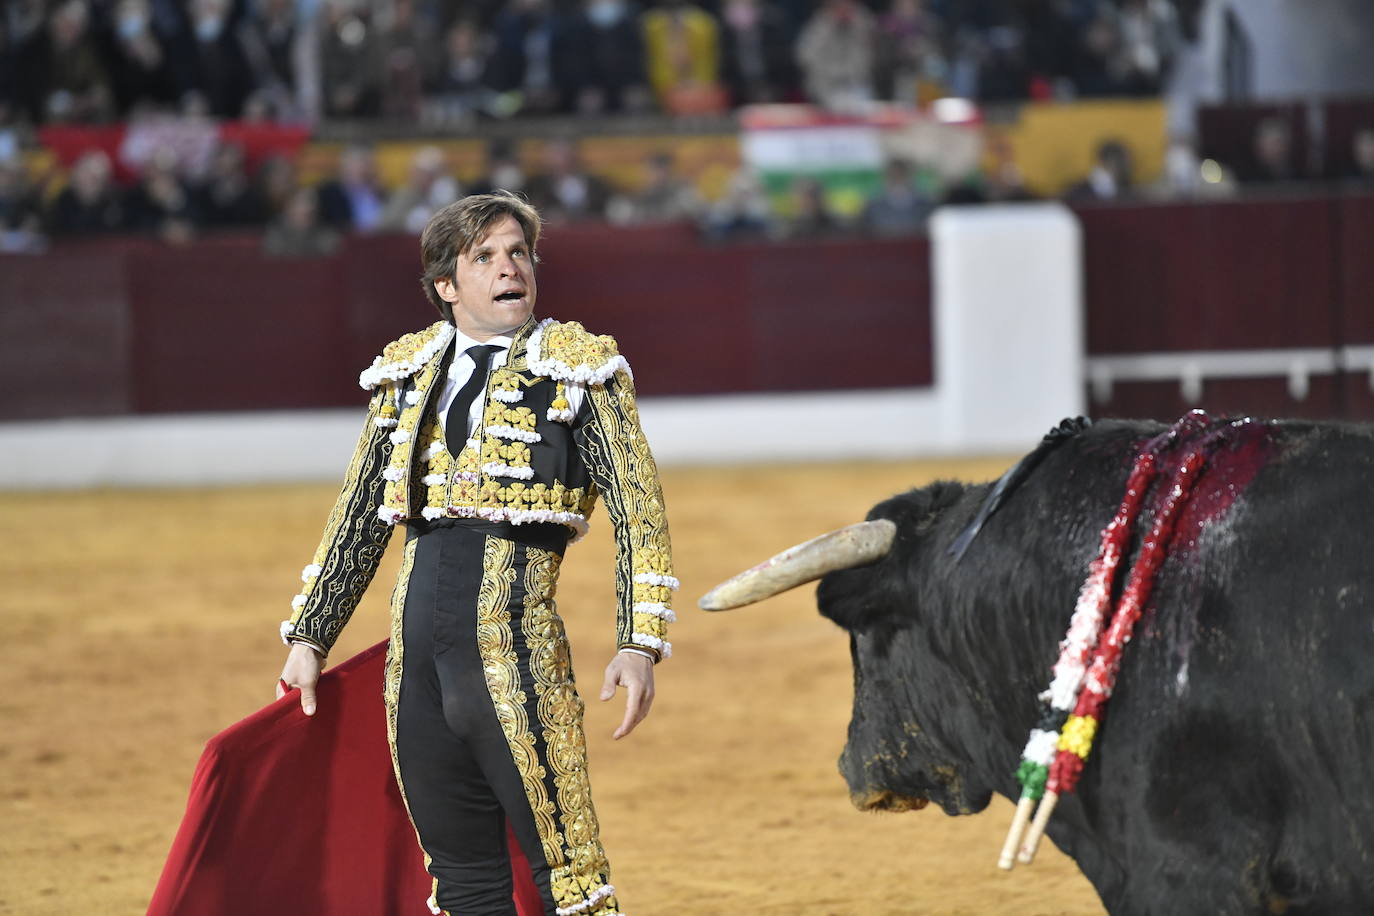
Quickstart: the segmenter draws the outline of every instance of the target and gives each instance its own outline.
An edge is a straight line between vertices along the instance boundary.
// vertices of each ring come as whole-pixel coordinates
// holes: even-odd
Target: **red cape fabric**
[[[386,643],[382,642],[326,672],[320,682],[318,711],[312,718],[302,714],[296,690],[209,740],[194,774],[187,809],[148,909],[149,916],[236,916],[243,914],[328,914],[332,916],[427,916],[431,881],[394,779],[385,729],[382,685]],[[510,844],[517,910],[520,916],[539,916],[543,908],[525,858],[512,835]]]

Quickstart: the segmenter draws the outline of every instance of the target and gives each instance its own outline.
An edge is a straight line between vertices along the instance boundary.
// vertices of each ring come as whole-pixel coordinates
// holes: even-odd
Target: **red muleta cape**
[[[331,916],[427,916],[432,884],[394,778],[385,729],[382,684],[386,645],[385,640],[326,672],[320,680],[318,712],[312,718],[302,714],[296,690],[210,739],[194,773],[187,808],[148,909],[149,916],[215,916],[324,914]],[[525,858],[513,836],[509,838],[517,910],[520,916],[540,916],[543,907]]]

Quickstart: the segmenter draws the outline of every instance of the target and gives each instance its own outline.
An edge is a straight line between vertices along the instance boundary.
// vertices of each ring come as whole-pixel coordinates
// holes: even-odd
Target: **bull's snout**
[[[848,786],[852,804],[861,811],[876,811],[899,812],[918,810],[925,807],[930,801],[925,795],[906,794],[880,784],[872,765],[875,761],[862,761],[848,744],[840,756],[839,768]]]

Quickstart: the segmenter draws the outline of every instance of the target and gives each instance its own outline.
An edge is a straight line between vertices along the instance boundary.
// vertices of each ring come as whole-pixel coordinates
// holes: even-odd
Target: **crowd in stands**
[[[460,183],[442,147],[420,147],[400,184],[384,187],[368,145],[347,148],[326,180],[303,182],[293,157],[276,153],[253,165],[236,142],[214,143],[195,164],[153,144],[134,166],[91,148],[62,168],[27,169],[14,127],[139,120],[143,113],[174,112],[181,122],[212,117],[250,122],[316,123],[358,118],[478,123],[555,114],[702,113],[753,102],[807,101],[839,110],[877,100],[916,102],[946,93],[985,100],[1157,94],[1197,9],[1189,0],[645,0],[333,0],[6,0],[0,8],[0,252],[41,251],[50,240],[133,232],[174,244],[225,230],[259,231],[267,251],[287,255],[326,254],[351,233],[418,232],[437,208],[463,195],[503,187],[526,195],[553,224],[593,220],[622,225],[690,221],[711,240],[813,238],[860,233],[884,238],[922,232],[935,206],[1030,199],[1011,152],[989,131],[982,171],[958,182],[932,182],[922,163],[892,159],[862,206],[837,214],[820,181],[802,177],[783,194],[766,192],[759,176],[743,168],[709,201],[665,148],[645,157],[641,182],[627,189],[582,164],[576,139],[546,140],[538,162],[523,161],[511,142],[490,142],[481,179]],[[1264,185],[1312,177],[1311,156],[1294,141],[1301,117],[1266,117],[1255,124],[1252,148],[1225,164],[1205,158],[1183,137],[1168,150],[1163,179],[1148,188],[1137,181],[1129,148],[1115,140],[1102,143],[1092,169],[1064,195],[1074,202],[1219,193],[1238,184]],[[1374,190],[1374,121],[1352,130],[1337,178]]]
[[[554,225],[597,220],[625,226],[670,222],[694,222],[710,240],[819,238],[860,234],[881,238],[921,233],[936,205],[1032,200],[1008,151],[992,144],[980,174],[937,188],[915,163],[895,158],[886,164],[879,184],[858,212],[837,215],[817,179],[799,177],[782,197],[767,194],[758,176],[741,167],[715,200],[707,200],[679,170],[672,152],[657,150],[642,163],[643,177],[636,190],[624,190],[584,167],[575,142],[559,138],[545,142],[540,162],[527,173],[509,143],[492,142],[484,177],[461,185],[439,146],[419,147],[403,182],[390,190],[381,184],[373,151],[363,145],[344,149],[331,176],[315,184],[301,183],[291,157],[270,156],[250,175],[242,148],[232,143],[218,144],[202,177],[188,181],[168,149],[154,150],[136,181],[120,186],[108,154],[98,150],[85,151],[67,173],[48,176],[62,185],[56,191],[29,179],[19,157],[0,154],[0,252],[41,251],[48,238],[77,238],[119,233],[147,235],[174,244],[223,230],[263,230],[266,251],[287,255],[325,254],[334,251],[343,235],[385,232],[417,234],[437,209],[462,195],[502,188],[524,194]],[[1263,119],[1256,124],[1253,161],[1233,170],[1198,157],[1185,143],[1169,151],[1163,177],[1146,187],[1136,180],[1130,150],[1118,141],[1103,142],[1092,170],[1063,195],[1073,203],[1225,193],[1239,184],[1269,185],[1296,177],[1288,129],[1280,119]],[[1345,183],[1374,191],[1374,126],[1353,133]]]
[[[0,9],[0,123],[107,122],[154,110],[309,123],[324,119],[383,118],[449,124],[533,114],[627,112],[714,113],[745,103],[806,100],[836,108],[877,99],[911,102],[943,93],[982,100],[1159,94],[1198,0],[698,0],[174,0],[7,0]]]

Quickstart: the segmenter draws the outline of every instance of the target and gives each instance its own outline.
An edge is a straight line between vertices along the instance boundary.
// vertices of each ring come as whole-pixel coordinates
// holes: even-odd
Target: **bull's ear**
[[[719,585],[699,600],[699,607],[709,611],[725,610],[755,603],[835,571],[868,564],[882,558],[889,552],[897,531],[895,523],[886,519],[877,519],[847,526],[793,547]]]

